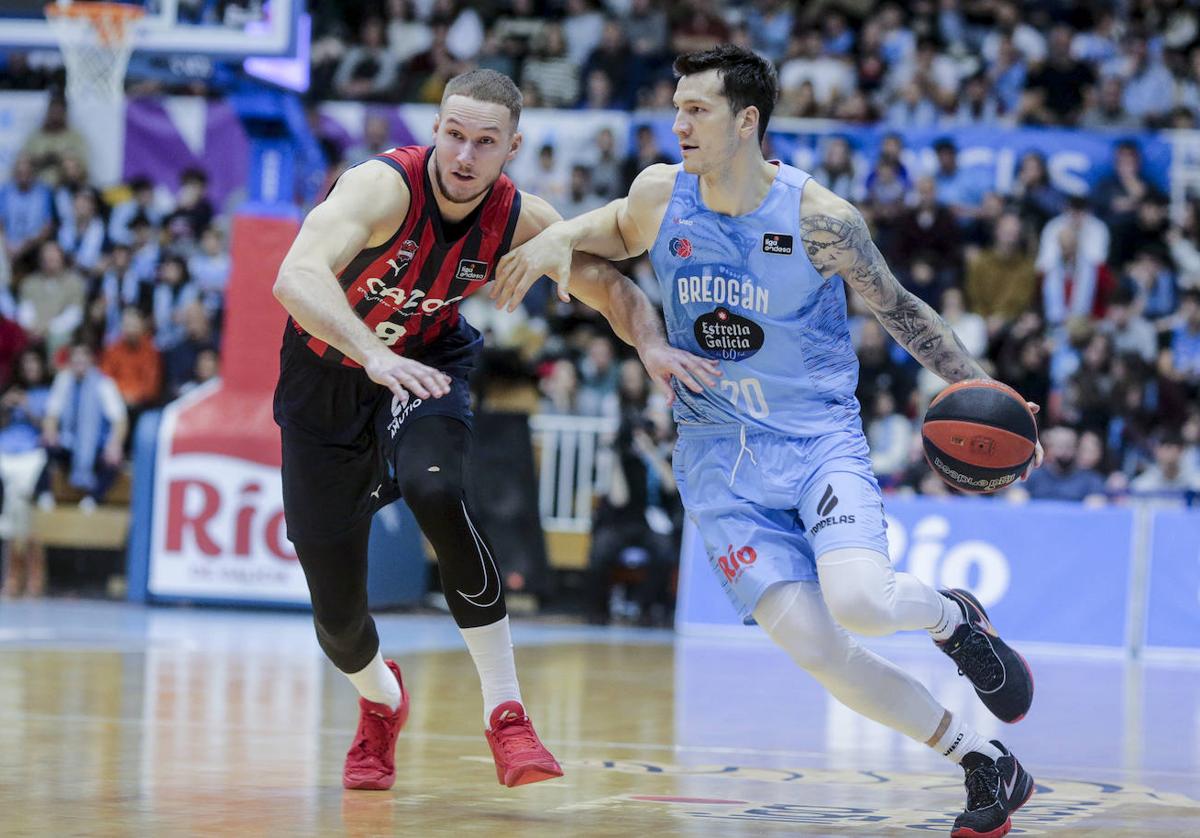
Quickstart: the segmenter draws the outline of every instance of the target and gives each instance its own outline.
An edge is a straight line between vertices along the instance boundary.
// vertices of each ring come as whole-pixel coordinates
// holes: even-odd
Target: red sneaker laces
[[[359,736],[354,745],[354,749],[369,757],[379,758],[380,754],[376,752],[380,741],[386,742],[390,733],[389,726],[389,717],[374,711],[366,710],[362,715],[359,727]],[[368,746],[375,742],[375,750]]]
[[[514,715],[510,718],[502,719],[494,734],[501,749],[506,756],[512,756],[518,753],[542,750],[542,745],[537,738],[527,715],[518,716]]]

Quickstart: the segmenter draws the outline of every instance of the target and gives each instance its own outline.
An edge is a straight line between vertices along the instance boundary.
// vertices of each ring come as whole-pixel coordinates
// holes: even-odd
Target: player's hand
[[[721,373],[717,360],[701,357],[671,346],[662,341],[639,348],[639,355],[651,379],[666,397],[668,407],[675,401],[675,394],[670,382],[671,378],[675,377],[696,394],[703,392],[705,386],[714,388]]]
[[[388,388],[395,396],[406,402],[410,393],[422,399],[441,397],[450,391],[451,379],[445,373],[409,358],[404,357],[385,349],[375,353],[367,359],[364,368],[369,378],[373,381]]]
[[[497,309],[507,308],[510,312],[515,310],[529,289],[541,276],[547,276],[558,284],[558,298],[564,302],[570,302],[568,291],[573,251],[569,237],[560,234],[555,223],[503,257],[498,264],[495,280],[490,284],[489,295],[495,302]]]
[[[1026,470],[1021,479],[1024,481],[1028,479],[1033,470],[1041,466],[1044,458],[1044,451],[1039,438],[1035,446],[1034,459],[1032,463]],[[1040,412],[1040,406],[1032,402],[1027,402],[1027,406],[1031,413],[1035,415]]]

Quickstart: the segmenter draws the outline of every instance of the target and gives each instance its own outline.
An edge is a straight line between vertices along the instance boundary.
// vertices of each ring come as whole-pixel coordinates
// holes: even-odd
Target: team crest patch
[[[762,250],[766,253],[789,255],[793,254],[793,236],[784,234],[770,233],[766,233],[763,237]]]
[[[461,259],[458,265],[455,279],[459,279],[474,282],[487,280],[489,266],[487,262],[477,260],[465,259]]]
[[[679,237],[675,237],[670,240],[669,247],[672,254],[680,258],[687,258],[691,256],[693,251],[692,244],[687,238]]]

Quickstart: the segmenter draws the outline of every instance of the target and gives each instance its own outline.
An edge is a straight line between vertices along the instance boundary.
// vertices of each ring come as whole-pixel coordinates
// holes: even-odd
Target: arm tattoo
[[[988,377],[943,318],[902,286],[889,269],[871,237],[865,221],[857,210],[845,217],[829,215],[809,215],[801,218],[801,239],[813,265],[826,278],[839,273],[848,285],[860,294],[883,325],[902,346],[925,367],[949,382]]]

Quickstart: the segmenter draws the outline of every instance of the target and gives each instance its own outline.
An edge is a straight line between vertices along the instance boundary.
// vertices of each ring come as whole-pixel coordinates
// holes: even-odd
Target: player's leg
[[[832,617],[817,582],[799,581],[774,585],[763,594],[752,611],[756,620],[773,640],[842,703],[861,714],[901,732],[963,767],[968,795],[967,809],[957,818],[953,835],[970,836],[997,834],[1008,826],[1010,813],[1020,807],[1033,792],[1033,779],[999,741],[988,741],[956,715],[943,708],[918,681],[899,668],[858,644]]]
[[[802,487],[798,507],[816,558],[823,595],[835,620],[852,631],[873,637],[905,630],[924,629],[970,681],[989,710],[1006,722],[1015,722],[1024,716],[1032,702],[1033,680],[1025,661],[1001,640],[974,597],[959,591],[939,592],[911,574],[895,571],[887,554],[886,527],[879,488],[871,472],[862,435],[845,434],[812,445],[810,453],[821,465]]]
[[[471,433],[469,425],[457,416],[419,413],[404,418],[404,429],[393,449],[392,459],[396,480],[404,499],[436,553],[445,599],[468,647],[481,681],[487,736],[497,763],[498,778],[504,785],[513,786],[561,776],[562,770],[538,739],[524,709],[515,668],[512,643],[500,574],[492,545],[472,511],[469,488]],[[430,410],[445,410],[449,404],[439,404],[431,402]],[[465,381],[455,379],[454,388],[465,390]]]

